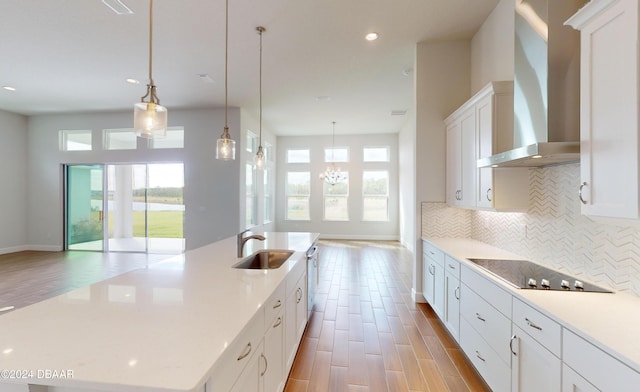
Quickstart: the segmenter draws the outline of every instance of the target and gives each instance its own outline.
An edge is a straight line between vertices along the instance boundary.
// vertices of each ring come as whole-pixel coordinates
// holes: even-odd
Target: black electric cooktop
[[[526,260],[479,259],[468,259],[472,262],[505,281],[521,289],[532,289],[585,292],[598,292],[611,293],[611,291],[568,275]]]

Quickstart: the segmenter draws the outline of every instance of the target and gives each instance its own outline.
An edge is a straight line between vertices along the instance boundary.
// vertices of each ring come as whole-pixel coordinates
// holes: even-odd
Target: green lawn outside
[[[148,237],[155,238],[183,238],[183,227],[184,211],[148,211],[148,220],[149,230]],[[143,211],[133,211],[133,233],[134,237],[145,237],[145,215]],[[110,212],[109,221],[109,227],[113,226],[113,217]]]

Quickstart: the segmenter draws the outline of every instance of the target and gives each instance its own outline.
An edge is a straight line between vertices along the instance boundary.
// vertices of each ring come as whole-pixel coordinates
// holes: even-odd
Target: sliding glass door
[[[156,164],[71,165],[66,167],[66,249],[83,250],[163,253],[170,254],[184,252],[185,246],[183,231],[185,206],[183,197],[184,181],[184,169],[182,163]],[[78,231],[85,226],[100,227],[99,231],[93,230],[91,236],[80,236]],[[91,214],[86,213],[89,196]],[[92,219],[92,225],[84,224],[87,219]]]

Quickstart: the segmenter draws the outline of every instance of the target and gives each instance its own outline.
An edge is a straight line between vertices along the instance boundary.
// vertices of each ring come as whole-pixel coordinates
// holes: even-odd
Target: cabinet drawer
[[[265,322],[263,309],[260,309],[250,322],[227,348],[223,354],[216,362],[216,366],[213,374],[211,378],[212,391],[226,391],[230,390],[233,384],[254,355],[257,353],[263,338]]]
[[[501,288],[494,282],[484,277],[470,267],[466,266],[461,266],[461,281],[474,291],[481,294],[482,297],[490,299],[492,306],[510,319],[511,315],[512,298],[511,294]]]
[[[279,313],[281,313],[285,306],[285,283],[283,282],[275,291],[270,298],[266,301],[264,306],[265,310],[265,315],[264,322],[265,330],[268,330],[271,326],[273,321]]]
[[[423,254],[434,261],[441,265],[444,265],[445,253],[436,247],[432,244],[426,241],[423,241]]]
[[[453,275],[456,279],[460,279],[460,262],[454,258],[446,254],[445,259],[444,267],[445,269],[445,273],[447,273]]]
[[[561,357],[561,326],[551,319],[518,299],[514,298],[513,305],[513,322],[557,357]]]
[[[460,297],[461,315],[473,328],[496,352],[502,361],[506,364],[510,364],[511,358],[511,354],[509,348],[509,343],[511,335],[511,321],[480,296],[464,284],[462,284]]]
[[[486,382],[493,391],[509,391],[511,388],[511,368],[503,362],[500,357],[472,327],[464,318],[461,319],[460,342],[462,349]]]
[[[600,390],[605,391],[627,392],[637,391],[640,384],[640,374],[621,362],[567,329],[563,329],[563,361],[579,374]]]

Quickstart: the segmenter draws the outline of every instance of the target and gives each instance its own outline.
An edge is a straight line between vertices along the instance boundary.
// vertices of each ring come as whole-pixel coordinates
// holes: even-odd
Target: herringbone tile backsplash
[[[633,221],[606,221],[594,220],[580,214],[580,205],[577,195],[579,184],[579,163],[545,168],[531,169],[529,173],[530,191],[528,213],[503,213],[467,210],[449,207],[443,203],[422,203],[422,235],[426,237],[459,237],[475,239],[508,250],[535,261],[614,289],[640,296],[640,223]]]

